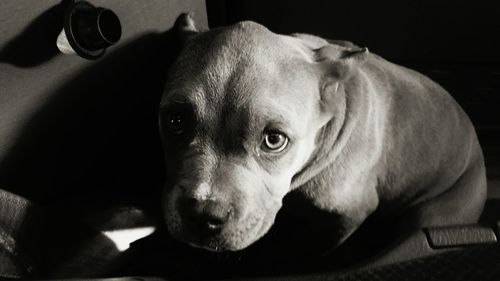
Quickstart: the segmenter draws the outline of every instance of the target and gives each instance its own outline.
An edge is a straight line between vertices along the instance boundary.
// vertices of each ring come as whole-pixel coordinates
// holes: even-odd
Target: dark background
[[[277,0],[273,1],[255,0],[226,1],[222,0],[207,0],[209,25],[213,27],[232,23],[243,20],[252,20],[263,24],[275,32],[282,33],[301,32],[315,34],[329,38],[350,40],[362,46],[367,46],[375,52],[389,59],[449,62],[496,63],[500,62],[500,36],[500,21],[498,17],[500,10],[500,5],[495,1],[480,0],[476,1],[434,1],[430,0],[414,1],[407,0],[397,1],[335,1],[327,0],[297,1]]]

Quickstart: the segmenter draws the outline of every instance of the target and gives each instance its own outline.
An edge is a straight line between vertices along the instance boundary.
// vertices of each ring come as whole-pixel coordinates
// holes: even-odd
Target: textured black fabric
[[[500,247],[496,244],[472,247],[463,250],[455,251],[430,257],[372,269],[348,274],[334,278],[328,278],[327,274],[323,275],[326,280],[346,281],[355,280],[359,281],[366,280],[382,280],[386,281],[395,280],[400,281],[409,280],[462,280],[466,281],[475,280],[500,280]]]
[[[24,254],[23,251],[17,242],[17,237],[22,226],[23,222],[27,215],[29,209],[32,207],[29,201],[24,198],[0,189],[0,277],[14,277],[18,278],[28,276],[32,269],[32,264]]]

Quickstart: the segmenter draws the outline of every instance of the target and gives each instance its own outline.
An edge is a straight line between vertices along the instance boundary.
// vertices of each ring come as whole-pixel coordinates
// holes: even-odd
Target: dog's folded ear
[[[316,61],[320,67],[321,83],[320,87],[321,97],[321,104],[322,112],[326,113],[326,121],[333,115],[341,116],[345,108],[345,99],[343,91],[339,91],[340,86],[346,83],[347,79],[356,73],[356,69],[365,62],[369,52],[367,48],[361,48],[354,45],[351,47],[347,47],[334,44],[329,44],[315,50]]]
[[[351,48],[344,48],[334,45],[329,44],[325,46],[316,50],[315,49],[316,60],[324,65],[325,75],[332,77],[338,81],[346,79],[351,74],[354,67],[358,66],[364,62],[369,52],[367,48],[361,48],[357,47]]]
[[[179,15],[174,24],[173,28],[178,38],[181,42],[181,44],[184,44],[191,37],[199,32],[194,21],[192,13],[184,13],[180,15]]]

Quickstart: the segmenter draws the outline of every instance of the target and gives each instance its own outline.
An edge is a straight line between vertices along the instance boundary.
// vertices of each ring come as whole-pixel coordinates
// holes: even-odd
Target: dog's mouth
[[[230,222],[221,227],[215,227],[201,230],[192,227],[183,222],[181,229],[174,236],[178,239],[196,248],[201,248],[213,252],[236,251],[244,249],[260,238],[267,230],[269,224],[265,222],[265,219],[254,217],[250,217],[245,220]]]
[[[220,227],[210,227],[203,229],[194,229],[189,226],[184,226],[184,235],[182,235],[186,243],[194,247],[216,252],[228,250],[227,242],[223,233],[224,228]]]

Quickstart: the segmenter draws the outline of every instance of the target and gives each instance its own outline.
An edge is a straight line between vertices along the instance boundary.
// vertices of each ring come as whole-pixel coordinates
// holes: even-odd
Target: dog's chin
[[[176,239],[191,246],[195,248],[203,249],[208,251],[215,252],[237,251],[245,248],[249,245],[255,241],[250,240],[246,241],[242,241],[239,239],[234,240],[226,238],[220,235],[214,236],[204,236],[196,235],[189,233],[185,233],[181,234],[173,235]]]
[[[243,249],[247,247],[246,246],[242,246],[235,244],[230,241],[226,241],[212,240],[214,241],[196,242],[187,242],[186,240],[186,243],[195,248],[198,248],[206,250],[212,252],[219,252],[238,251]],[[251,244],[250,242],[249,245]]]
[[[176,239],[188,244],[193,247],[215,252],[238,251],[247,248],[266,234],[272,224],[263,220],[259,220],[253,225],[246,227],[231,229],[223,229],[220,233],[211,235],[203,235],[199,233],[188,232],[186,228],[179,229],[181,230],[172,234]]]

